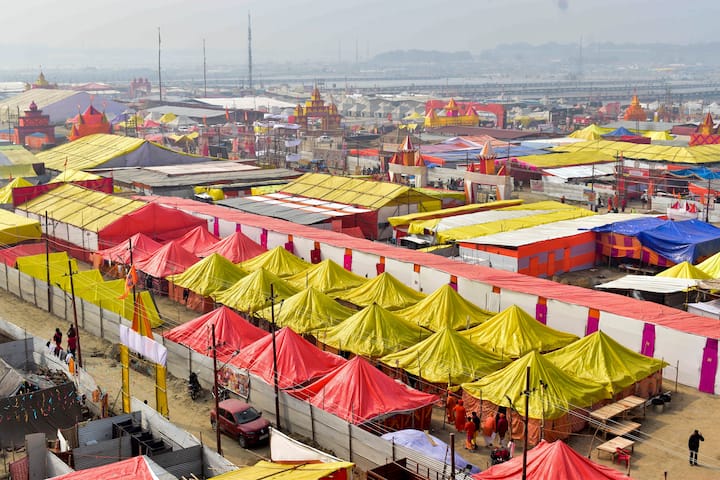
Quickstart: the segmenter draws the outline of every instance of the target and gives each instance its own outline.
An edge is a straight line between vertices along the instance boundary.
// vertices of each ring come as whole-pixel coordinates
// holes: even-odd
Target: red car
[[[258,412],[254,407],[237,399],[229,399],[219,402],[219,419],[220,431],[238,439],[240,446],[246,448],[249,446],[263,443],[269,441],[269,430],[270,422],[261,417],[261,412]],[[216,410],[212,409],[210,415],[211,425],[214,431],[218,425]]]

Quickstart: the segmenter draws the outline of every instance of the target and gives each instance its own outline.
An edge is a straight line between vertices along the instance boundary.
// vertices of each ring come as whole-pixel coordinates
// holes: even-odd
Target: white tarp
[[[166,366],[167,358],[167,348],[148,337],[144,336],[124,325],[120,325],[120,343],[127,346],[131,350],[162,366]]]
[[[611,289],[634,290],[656,293],[670,293],[681,292],[697,286],[699,280],[639,275],[628,275],[613,281],[598,285],[594,288],[601,289]]]
[[[694,303],[688,303],[687,308],[688,313],[690,313],[710,318],[714,318],[720,320],[720,299],[716,299],[708,302]]]
[[[311,447],[289,437],[280,432],[274,428],[270,428],[270,443],[271,461],[276,462],[291,462],[318,461],[323,463],[342,462],[343,460]]]

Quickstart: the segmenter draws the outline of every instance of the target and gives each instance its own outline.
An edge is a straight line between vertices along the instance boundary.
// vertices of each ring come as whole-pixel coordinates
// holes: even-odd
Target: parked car
[[[332,137],[331,137],[327,135],[322,135],[317,138],[318,143],[332,143]]]
[[[241,447],[245,448],[267,442],[269,439],[269,430],[270,422],[262,417],[260,412],[250,405],[237,399],[228,399],[219,402],[219,416],[213,408],[210,414],[210,421],[214,431],[218,426],[218,416],[220,431],[228,435],[237,439]]]

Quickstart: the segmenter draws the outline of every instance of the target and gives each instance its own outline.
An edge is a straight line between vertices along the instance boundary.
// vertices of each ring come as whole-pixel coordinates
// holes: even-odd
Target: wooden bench
[[[630,449],[631,453],[635,452],[634,451],[634,441],[621,437],[616,437],[599,445],[595,448],[598,452],[598,458],[600,458],[601,451],[602,452],[608,453],[613,460],[617,452],[617,448],[626,449]]]

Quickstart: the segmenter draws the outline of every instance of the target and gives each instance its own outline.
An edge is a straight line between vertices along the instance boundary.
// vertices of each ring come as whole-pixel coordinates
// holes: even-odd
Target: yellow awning
[[[5,210],[0,209],[0,244],[6,245],[10,245],[23,242],[29,240],[40,239],[42,235],[42,231],[39,221],[24,217]]]
[[[145,143],[145,139],[106,134],[93,134],[37,154],[36,156],[40,162],[44,162],[48,169],[60,171],[70,168],[77,170],[84,170],[94,168],[107,162],[119,156],[127,154],[139,148]]]
[[[213,477],[209,480],[319,480],[323,478],[328,477],[335,472],[343,469],[350,470],[355,464],[348,462],[312,463],[299,465],[287,464],[278,464],[265,461],[261,461],[253,466],[245,467]]]

